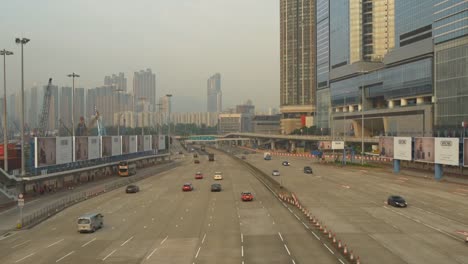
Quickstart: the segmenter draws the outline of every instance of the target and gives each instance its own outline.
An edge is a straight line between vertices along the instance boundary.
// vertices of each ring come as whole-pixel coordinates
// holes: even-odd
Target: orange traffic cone
[[[333,244],[337,243],[336,242],[336,237],[337,236],[333,235]]]
[[[354,259],[353,251],[350,251],[350,260],[353,261]]]
[[[332,233],[330,231],[328,234],[328,238],[331,239],[332,237]]]
[[[328,232],[326,226],[324,226],[324,234],[328,234]]]
[[[356,264],[360,264],[360,257],[358,256],[356,260]]]
[[[338,249],[341,249],[342,248],[342,244],[340,239],[338,242]]]
[[[343,251],[344,255],[345,255],[349,254],[348,253],[347,245],[344,245],[344,253]]]

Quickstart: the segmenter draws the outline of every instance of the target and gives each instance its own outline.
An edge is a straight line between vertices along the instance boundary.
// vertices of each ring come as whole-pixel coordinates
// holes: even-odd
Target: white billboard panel
[[[414,149],[415,155],[414,160],[417,161],[423,162],[434,163],[435,159],[434,158],[435,154],[434,138],[430,137],[418,137],[420,138],[415,138],[415,151]]]
[[[144,138],[144,151],[150,151],[152,146],[151,143],[151,135],[145,135]]]
[[[314,123],[313,120],[313,116],[306,116],[305,119],[305,126],[308,127],[312,127]]]
[[[111,150],[112,156],[122,155],[122,151],[121,136],[112,136],[112,152]]]
[[[57,137],[56,140],[56,164],[61,164],[68,163],[72,162],[72,137]]]
[[[137,136],[130,136],[129,149],[129,153],[133,153],[137,152]]]
[[[35,141],[35,166],[36,168],[44,166],[55,165],[56,163],[56,138],[51,137],[47,138],[37,138],[36,136]]]
[[[459,165],[459,138],[435,138],[435,163],[440,164],[450,165],[457,166]]]
[[[159,135],[158,145],[158,149],[161,150],[167,149],[166,148],[165,139],[165,135]]]
[[[394,142],[393,140],[394,148],[394,157],[392,158],[399,160],[406,160],[411,161],[412,159],[412,147],[411,149],[412,138],[410,137],[394,137]]]
[[[101,157],[100,152],[101,154],[100,147],[100,137],[98,136],[90,136],[92,137],[88,137],[88,159],[97,159]]]
[[[332,141],[332,149],[335,150],[340,150],[344,149],[344,141]]]

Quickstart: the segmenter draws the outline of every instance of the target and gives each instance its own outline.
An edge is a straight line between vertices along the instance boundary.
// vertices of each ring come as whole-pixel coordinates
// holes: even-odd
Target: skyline
[[[215,71],[223,74],[223,96],[227,106],[236,104],[250,98],[262,109],[279,106],[279,94],[270,92],[279,90],[279,3],[263,0],[253,3],[243,0],[234,2],[209,0],[191,2],[187,1],[174,3],[170,1],[159,2],[143,1],[142,5],[120,1],[74,1],[65,3],[50,0],[45,3],[36,3],[32,0],[25,3],[9,2],[4,5],[5,14],[0,18],[0,47],[16,53],[7,58],[7,88],[9,94],[20,90],[20,51],[14,42],[14,37],[26,37],[32,40],[24,47],[25,69],[25,89],[29,89],[35,85],[44,86],[49,78],[54,78],[54,84],[60,87],[71,86],[71,81],[65,76],[70,72],[77,72],[82,76],[76,80],[75,86],[88,89],[102,86],[104,76],[122,72],[128,77],[128,89],[132,90],[133,72],[150,67],[156,75],[157,97],[172,92],[176,103],[177,96],[190,96],[200,101],[200,111],[206,103],[206,79]],[[101,18],[101,13],[108,13],[110,7],[112,11],[105,21]],[[242,13],[242,20],[235,19],[237,13]],[[186,31],[186,25],[190,25],[192,30]],[[243,8],[248,4],[250,9]]]

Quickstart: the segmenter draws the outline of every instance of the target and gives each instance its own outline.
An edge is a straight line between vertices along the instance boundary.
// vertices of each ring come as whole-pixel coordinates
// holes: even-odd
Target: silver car
[[[280,176],[280,172],[277,170],[273,170],[272,173],[273,176]]]

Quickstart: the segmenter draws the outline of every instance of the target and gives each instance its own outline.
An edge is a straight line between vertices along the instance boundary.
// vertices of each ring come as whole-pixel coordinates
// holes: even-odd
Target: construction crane
[[[68,135],[72,136],[72,132],[65,124],[61,118],[59,118],[59,121],[63,128],[67,131]]]
[[[52,78],[49,78],[49,80],[44,96],[41,114],[39,118],[39,121],[38,136],[46,136],[46,135],[48,128],[49,114],[50,106],[51,94]]]

